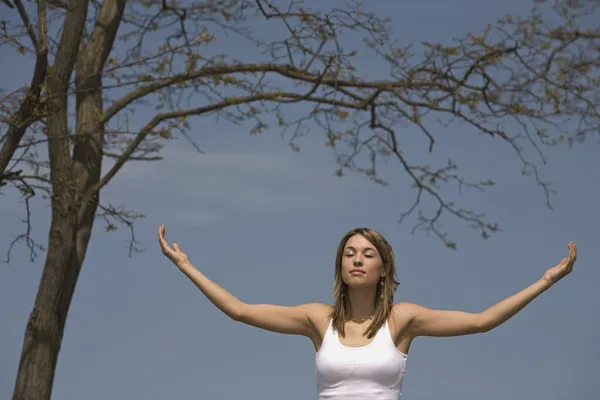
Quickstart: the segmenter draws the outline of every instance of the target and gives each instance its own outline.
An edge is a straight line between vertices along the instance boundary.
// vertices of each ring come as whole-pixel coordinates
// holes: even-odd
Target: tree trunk
[[[12,400],[50,400],[55,369],[68,313],[83,261],[82,255],[86,252],[97,206],[97,201],[87,205],[83,218],[79,218],[71,205],[63,203],[61,209],[53,208],[48,251],[35,303],[27,325],[15,387]]]
[[[101,72],[112,47],[123,15],[126,0],[103,0],[96,16],[96,23],[87,43],[81,40],[89,0],[69,0],[67,15],[52,74],[48,81],[49,91],[53,95],[48,102],[48,145],[52,185],[52,216],[47,257],[33,310],[27,325],[14,393],[13,400],[50,400],[55,370],[68,312],[90,239],[93,224],[99,202],[99,193],[94,193],[93,189],[100,180],[105,130],[101,118],[103,111]],[[71,143],[69,136],[68,117],[68,83],[76,62],[76,134]]]
[[[68,86],[75,64],[87,13],[88,0],[68,0],[66,15],[52,70],[47,79],[48,92],[47,111],[47,123],[48,149],[52,187],[52,215],[46,259],[34,306],[27,325],[13,396],[13,400],[50,400],[56,365],[68,312],[83,260],[78,253],[78,247],[85,248],[89,240],[89,235],[81,235],[80,231],[91,230],[93,218],[83,219],[84,214],[88,217],[90,207],[95,212],[95,203],[86,203],[84,208],[79,204],[78,197],[80,189],[77,184],[76,173],[70,154],[70,146],[68,116]],[[78,243],[79,236],[87,240]]]

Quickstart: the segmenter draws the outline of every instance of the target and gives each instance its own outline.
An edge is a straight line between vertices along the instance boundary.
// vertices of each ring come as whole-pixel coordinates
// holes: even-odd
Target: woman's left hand
[[[577,250],[576,246],[573,242],[569,242],[568,247],[568,258],[563,258],[559,264],[551,268],[545,273],[543,278],[550,284],[554,284],[567,275],[572,272],[574,263],[575,263],[577,256]]]

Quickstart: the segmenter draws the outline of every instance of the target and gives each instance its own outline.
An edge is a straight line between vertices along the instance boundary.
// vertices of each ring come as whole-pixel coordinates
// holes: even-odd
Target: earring
[[[383,291],[384,287],[384,281],[382,278],[380,281],[380,296],[382,300],[384,297]]]

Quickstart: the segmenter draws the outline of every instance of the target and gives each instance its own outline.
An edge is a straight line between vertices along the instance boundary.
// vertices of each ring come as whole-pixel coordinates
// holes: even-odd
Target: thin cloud
[[[334,177],[332,173],[333,166],[310,164],[290,152],[281,154],[262,152],[212,152],[202,155],[177,145],[164,150],[165,161],[150,163],[132,163],[126,166],[109,186],[104,198],[136,207],[136,211],[177,220],[189,226],[204,226],[213,224],[241,213],[258,212],[282,212],[321,209],[325,203],[332,204],[331,199],[348,193],[349,180]]]

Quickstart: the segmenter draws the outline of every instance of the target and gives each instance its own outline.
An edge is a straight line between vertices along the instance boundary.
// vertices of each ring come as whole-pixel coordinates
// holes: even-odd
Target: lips
[[[361,269],[355,268],[350,271],[350,274],[358,273],[363,274],[365,274],[365,271]]]

